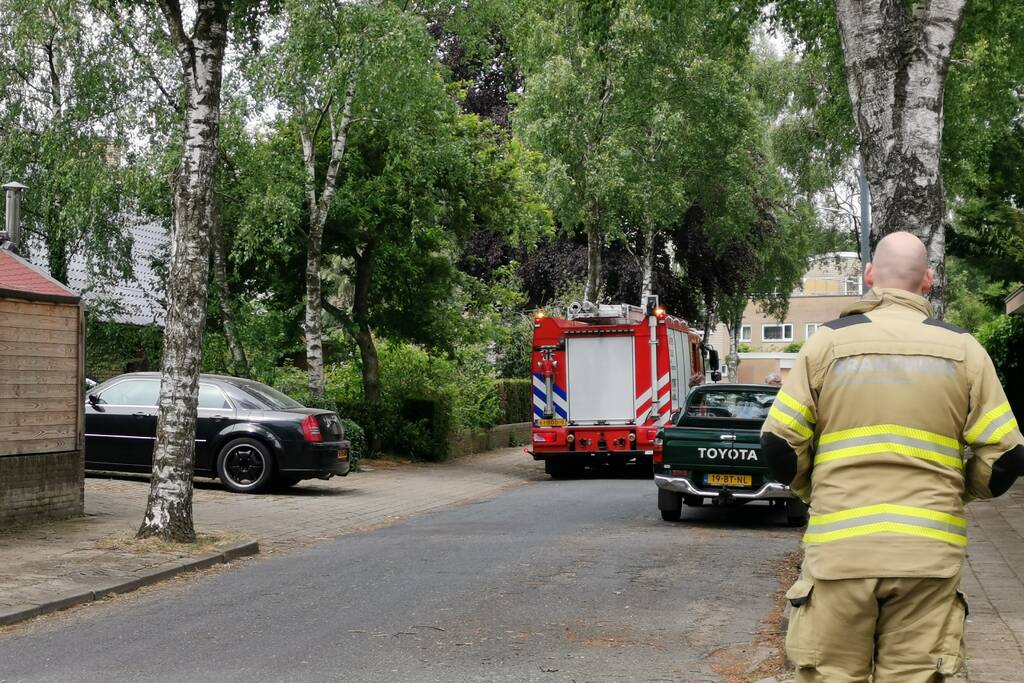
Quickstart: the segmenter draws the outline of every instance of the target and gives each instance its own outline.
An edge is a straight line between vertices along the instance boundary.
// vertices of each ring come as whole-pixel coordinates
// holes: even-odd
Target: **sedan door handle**
[[[214,415],[207,418],[214,421],[222,421],[228,418],[225,417],[227,416],[219,415]]]
[[[131,415],[136,418],[143,418],[148,416],[148,414],[144,412],[136,412]]]

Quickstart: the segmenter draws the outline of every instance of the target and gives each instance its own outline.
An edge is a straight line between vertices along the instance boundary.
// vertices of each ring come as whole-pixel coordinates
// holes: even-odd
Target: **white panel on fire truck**
[[[600,421],[625,423],[635,419],[635,361],[634,338],[630,336],[594,336],[567,337],[566,343],[568,414],[569,422],[592,423]]]
[[[666,329],[666,337],[669,355],[669,370],[670,376],[671,398],[673,405],[676,405],[677,395],[677,389],[679,378],[679,348],[676,342],[677,332],[671,329]]]
[[[690,342],[689,336],[685,333],[680,332],[679,335],[679,342],[681,346],[680,360],[681,368],[680,379],[680,391],[684,397],[689,388],[689,382],[692,372],[692,364]],[[676,408],[681,406],[683,402],[674,400],[673,407]]]
[[[673,407],[679,406],[679,389],[680,383],[683,379],[682,366],[683,361],[682,348],[680,344],[680,332],[672,329],[667,329],[667,336],[668,344],[670,355],[670,366],[671,376],[670,381],[671,387],[670,392],[670,398]]]

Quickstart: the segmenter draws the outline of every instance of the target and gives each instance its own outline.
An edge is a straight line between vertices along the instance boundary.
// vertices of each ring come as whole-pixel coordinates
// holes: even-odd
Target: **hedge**
[[[496,387],[500,412],[498,424],[511,424],[532,421],[532,379],[504,379],[497,382]]]

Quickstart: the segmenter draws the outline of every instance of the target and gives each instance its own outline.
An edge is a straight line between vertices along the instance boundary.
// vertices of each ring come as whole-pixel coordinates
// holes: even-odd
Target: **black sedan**
[[[254,492],[264,490],[273,483],[286,486],[308,478],[327,479],[335,475],[346,476],[350,470],[349,442],[344,440],[343,428],[337,415],[329,411],[306,408],[286,395],[266,385],[246,379],[205,374],[200,376],[195,458],[195,475],[217,477],[227,489],[239,492]],[[86,469],[125,472],[151,472],[157,419],[160,378],[158,373],[132,373],[116,377],[89,389],[86,407]]]

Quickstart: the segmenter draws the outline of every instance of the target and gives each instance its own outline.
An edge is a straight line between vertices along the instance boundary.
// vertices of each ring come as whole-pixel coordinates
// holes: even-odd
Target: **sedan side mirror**
[[[93,394],[88,394],[87,397],[89,403],[94,406],[99,405],[101,399],[97,395]]]

